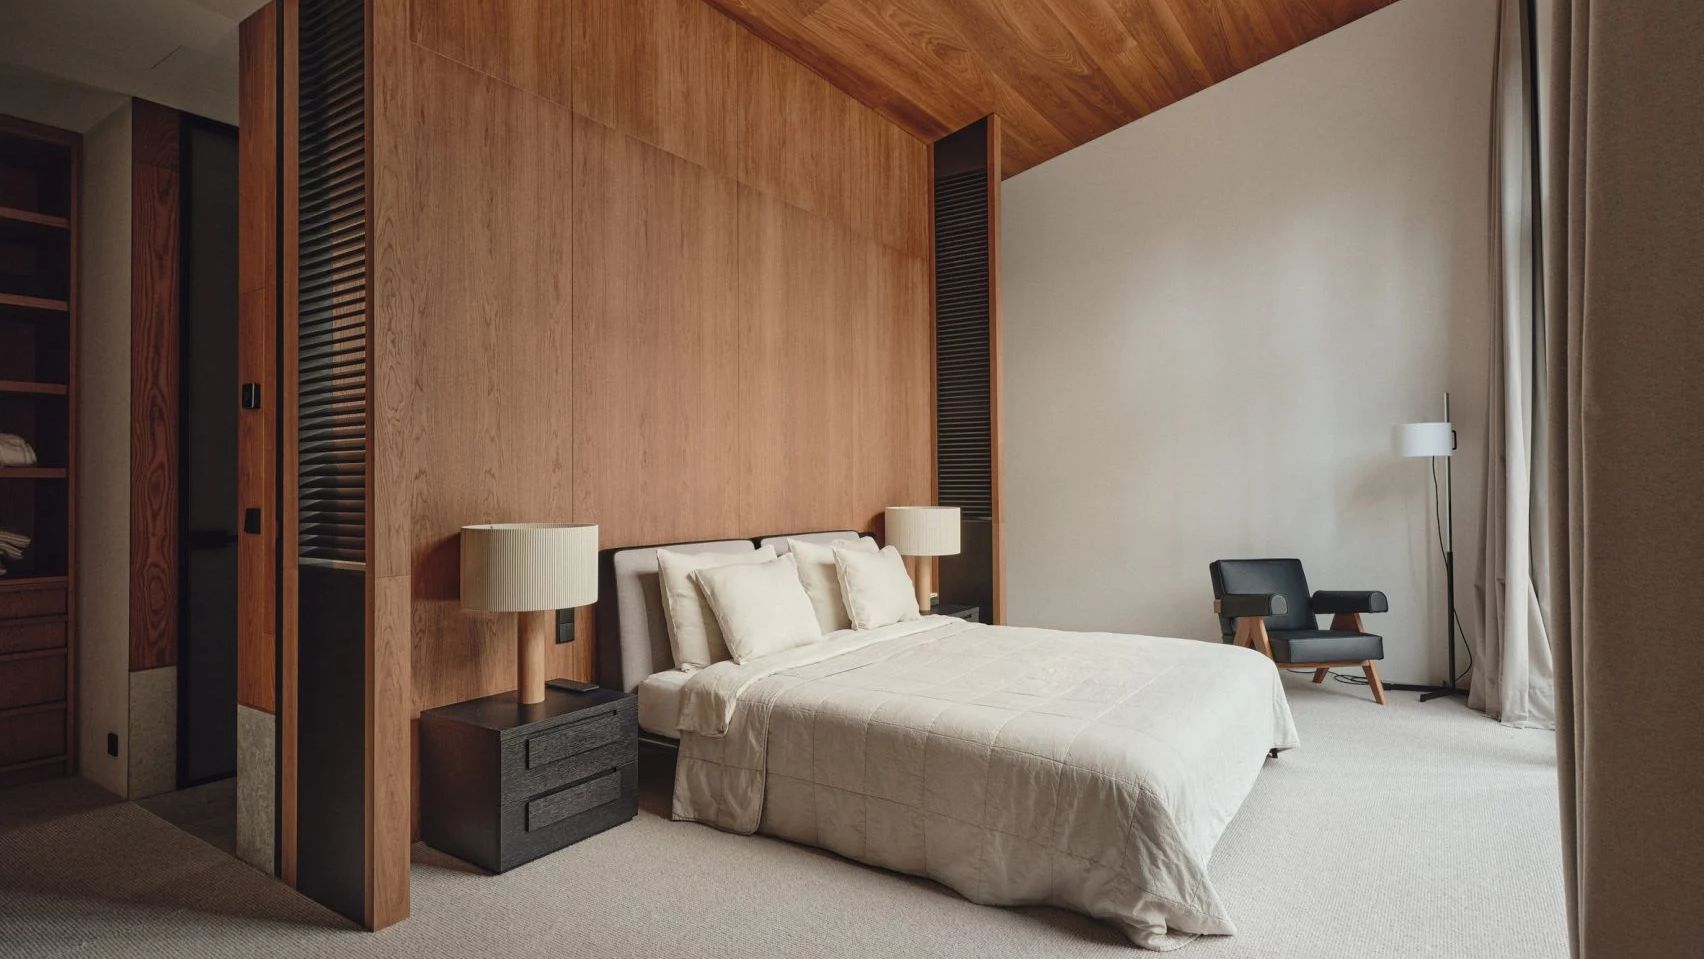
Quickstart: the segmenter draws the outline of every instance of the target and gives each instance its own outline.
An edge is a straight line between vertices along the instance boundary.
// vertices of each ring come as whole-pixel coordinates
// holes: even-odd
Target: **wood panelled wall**
[[[133,101],[132,129],[131,454],[130,566],[130,670],[136,671],[176,665],[178,652],[179,576],[179,385],[180,163],[181,115],[175,110],[139,99]]]
[[[243,411],[238,418],[238,506],[260,510],[259,533],[240,531],[238,542],[238,611],[238,703],[267,712],[276,712],[276,480],[273,462],[276,431],[276,327],[275,322],[277,267],[276,223],[277,123],[276,7],[269,3],[240,24],[238,163],[240,209],[238,263],[239,382],[259,384],[260,409]]]
[[[698,0],[373,0],[374,440],[372,563],[380,661],[405,642],[415,710],[514,687],[513,618],[464,612],[458,604],[458,528],[473,522],[568,519],[600,523],[603,546],[873,525],[884,506],[932,497],[930,161],[928,147]],[[553,649],[552,672],[591,679],[591,642]]]

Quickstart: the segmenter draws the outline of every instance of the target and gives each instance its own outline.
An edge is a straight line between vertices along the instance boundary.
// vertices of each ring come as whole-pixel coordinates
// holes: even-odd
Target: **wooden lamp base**
[[[517,613],[517,698],[521,704],[535,704],[545,701],[546,654],[552,643],[555,629],[556,610],[524,612]]]
[[[913,568],[913,577],[920,614],[928,615],[933,606],[932,601],[933,586],[932,579],[934,558],[930,556],[912,556]]]

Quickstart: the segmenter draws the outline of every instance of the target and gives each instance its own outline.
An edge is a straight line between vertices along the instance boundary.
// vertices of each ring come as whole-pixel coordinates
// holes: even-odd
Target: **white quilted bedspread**
[[[827,849],[860,862],[938,880],[979,904],[1053,904],[1111,921],[1146,949],[1172,949],[1202,934],[1234,934],[1234,927],[1205,870],[1215,843],[1251,788],[1270,748],[1293,748],[1298,740],[1277,671],[1270,661],[1249,649],[1182,639],[975,625],[939,616],[876,630],[833,633],[820,643],[747,664],[719,663],[694,674],[684,691],[673,816],[741,833],[759,832]]]

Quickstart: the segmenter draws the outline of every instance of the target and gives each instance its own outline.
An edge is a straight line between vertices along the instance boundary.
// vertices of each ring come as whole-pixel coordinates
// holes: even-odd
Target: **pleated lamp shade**
[[[461,603],[467,609],[500,612],[539,611],[572,608],[594,604],[598,597],[597,561],[598,527],[594,524],[515,523],[463,526],[461,534]]]
[[[900,554],[908,556],[933,556],[954,555],[960,553],[960,509],[956,507],[921,506],[888,507],[885,511],[886,543],[895,547]]]
[[[1395,444],[1399,457],[1427,457],[1452,456],[1454,449],[1454,432],[1451,422],[1424,422],[1403,424],[1395,428]]]

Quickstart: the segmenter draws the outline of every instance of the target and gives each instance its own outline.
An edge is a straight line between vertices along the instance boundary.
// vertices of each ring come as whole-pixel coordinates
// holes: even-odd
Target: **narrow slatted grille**
[[[367,345],[366,156],[363,0],[302,0],[299,9],[298,387],[299,501],[299,554],[302,559],[361,563],[365,562]]]
[[[942,177],[935,182],[937,461],[937,503],[960,508],[964,519],[992,519],[992,497],[988,221],[986,171],[978,169]]]

